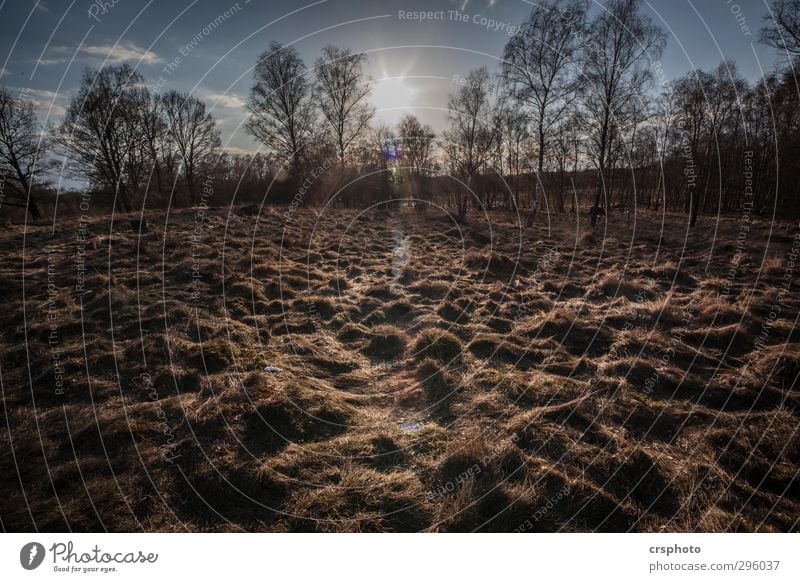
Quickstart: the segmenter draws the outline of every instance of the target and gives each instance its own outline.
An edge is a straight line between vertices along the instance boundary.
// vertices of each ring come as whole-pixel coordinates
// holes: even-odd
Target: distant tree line
[[[590,20],[586,0],[544,0],[533,5],[528,18],[506,44],[495,74],[484,67],[470,71],[448,96],[448,128],[439,135],[413,115],[407,115],[394,127],[375,124],[365,55],[327,45],[310,70],[294,48],[274,43],[258,58],[247,106],[246,130],[260,144],[258,155],[234,155],[223,152],[215,119],[202,101],[185,92],[152,93],[140,74],[125,64],[86,71],[60,126],[41,128],[31,102],[0,87],[0,202],[24,208],[37,220],[48,197],[42,170],[61,159],[62,166],[78,173],[121,212],[160,206],[262,201],[276,204],[360,206],[390,199],[422,208],[433,203],[453,210],[464,220],[471,210],[499,208],[524,212],[530,225],[539,211],[588,213],[593,224],[609,211],[632,212],[636,207],[686,213],[693,226],[699,215],[748,209],[757,213],[800,214],[800,103],[794,67],[800,57],[800,0],[775,0],[760,39],[786,56],[784,63],[752,85],[741,77],[734,62],[725,61],[712,71],[695,70],[669,82],[659,62],[667,35],[643,12],[640,0],[612,0]]]
[[[520,31],[507,42],[494,89],[486,69],[471,72],[450,100],[450,131],[444,135],[449,170],[464,178],[467,185],[458,211],[463,215],[468,204],[475,207],[512,206],[530,209],[529,224],[542,204],[557,212],[588,208],[593,225],[599,216],[613,210],[631,211],[636,207],[687,213],[693,226],[699,213],[731,212],[745,207],[757,213],[800,214],[800,167],[795,162],[800,144],[798,89],[794,66],[800,56],[800,1],[782,0],[773,3],[772,14],[762,32],[762,40],[790,56],[785,65],[752,85],[741,77],[734,62],[724,62],[712,71],[694,71],[668,82],[659,66],[667,36],[641,9],[639,0],[612,0],[591,22],[586,19],[587,4],[576,0],[550,0],[536,4]]]

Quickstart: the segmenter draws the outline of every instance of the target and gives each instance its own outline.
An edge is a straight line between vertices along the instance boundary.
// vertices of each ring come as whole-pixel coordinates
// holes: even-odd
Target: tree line
[[[450,99],[450,128],[444,137],[450,171],[467,178],[458,212],[463,215],[468,207],[504,206],[529,209],[529,225],[542,204],[556,212],[587,210],[593,222],[612,209],[630,212],[637,207],[687,213],[692,226],[700,213],[732,212],[744,208],[760,213],[800,214],[800,167],[795,163],[800,135],[797,79],[793,69],[800,55],[800,1],[777,0],[760,39],[789,57],[785,63],[752,85],[742,78],[734,62],[725,61],[712,71],[694,70],[675,80],[666,80],[659,61],[666,44],[666,33],[642,12],[639,0],[612,0],[591,21],[587,17],[587,3],[576,0],[551,0],[538,3],[504,50],[499,73],[492,78],[486,69],[473,70]]]
[[[500,208],[525,212],[530,225],[539,211],[588,213],[593,224],[606,213],[644,208],[686,213],[693,226],[700,214],[749,210],[760,213],[800,214],[800,166],[793,162],[800,151],[799,93],[793,65],[800,56],[800,0],[775,0],[760,39],[787,56],[784,63],[751,85],[728,60],[711,71],[694,70],[668,81],[659,67],[667,35],[642,9],[641,0],[611,0],[591,19],[585,0],[545,0],[537,4],[505,46],[496,72],[482,66],[457,79],[449,96],[447,129],[439,135],[413,115],[407,115],[394,127],[375,124],[366,55],[327,45],[310,69],[295,49],[274,42],[256,61],[244,128],[259,143],[259,153],[251,156],[223,153],[217,122],[201,99],[176,91],[161,93],[149,90],[142,75],[125,64],[86,71],[59,127],[41,128],[30,100],[0,87],[0,194],[5,205],[25,207],[34,219],[40,218],[50,191],[44,178],[48,166],[77,173],[118,210],[229,201],[360,206],[382,200],[408,201],[421,209],[431,203],[451,209],[464,220],[472,209]]]

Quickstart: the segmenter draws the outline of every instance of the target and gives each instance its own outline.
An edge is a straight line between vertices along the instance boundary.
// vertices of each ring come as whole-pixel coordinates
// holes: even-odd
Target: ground
[[[750,217],[702,218],[692,230],[684,217],[644,211],[632,216],[613,214],[592,232],[585,217],[540,215],[534,228],[521,227],[527,220],[507,213],[475,213],[463,224],[441,211],[377,207],[367,210],[246,208],[147,212],[143,223],[134,215],[6,226],[1,235],[0,291],[6,300],[0,315],[2,528],[10,531],[795,531],[800,513],[797,311],[797,224]]]

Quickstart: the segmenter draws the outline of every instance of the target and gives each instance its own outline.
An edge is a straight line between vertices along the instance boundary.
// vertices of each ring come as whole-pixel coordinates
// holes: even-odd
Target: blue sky
[[[526,0],[393,0],[300,0],[293,2],[282,0],[174,0],[44,0],[0,0],[0,82],[36,101],[40,115],[51,123],[58,123],[85,67],[98,67],[105,63],[131,63],[145,76],[151,86],[188,91],[207,101],[220,121],[224,144],[233,151],[251,151],[257,146],[241,127],[255,59],[273,40],[295,46],[311,67],[322,46],[331,43],[367,53],[379,120],[391,123],[410,111],[439,130],[445,125],[447,94],[454,89],[453,76],[463,76],[473,67],[486,65],[493,70],[512,29],[526,18],[532,3]],[[669,34],[668,47],[662,59],[663,72],[668,80],[694,68],[711,69],[723,59],[735,59],[743,76],[753,81],[776,64],[779,55],[758,43],[758,32],[769,7],[763,0],[651,0],[643,6]],[[411,20],[406,14],[417,11],[437,12],[436,20]]]

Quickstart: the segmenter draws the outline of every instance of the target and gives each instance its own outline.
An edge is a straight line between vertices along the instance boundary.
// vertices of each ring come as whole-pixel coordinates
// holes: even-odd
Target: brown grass
[[[505,214],[494,224],[466,223],[455,229],[448,217],[405,210],[355,220],[343,236],[341,225],[356,217],[353,211],[297,212],[286,226],[278,209],[267,209],[259,221],[251,212],[212,211],[194,247],[189,238],[195,226],[193,212],[148,213],[149,231],[141,236],[98,217],[89,224],[84,294],[75,293],[75,223],[9,228],[0,233],[0,287],[7,302],[0,314],[0,352],[5,428],[0,434],[1,523],[6,530],[83,531],[796,531],[800,509],[798,387],[800,336],[794,323],[800,300],[781,286],[789,272],[790,235],[765,240],[768,225],[755,218],[739,264],[732,265],[738,224],[725,218],[714,228],[698,227],[684,246],[682,216],[666,223],[644,213],[633,232],[622,216],[595,230],[558,215],[521,231]],[[399,233],[406,242],[406,257],[395,251]]]

